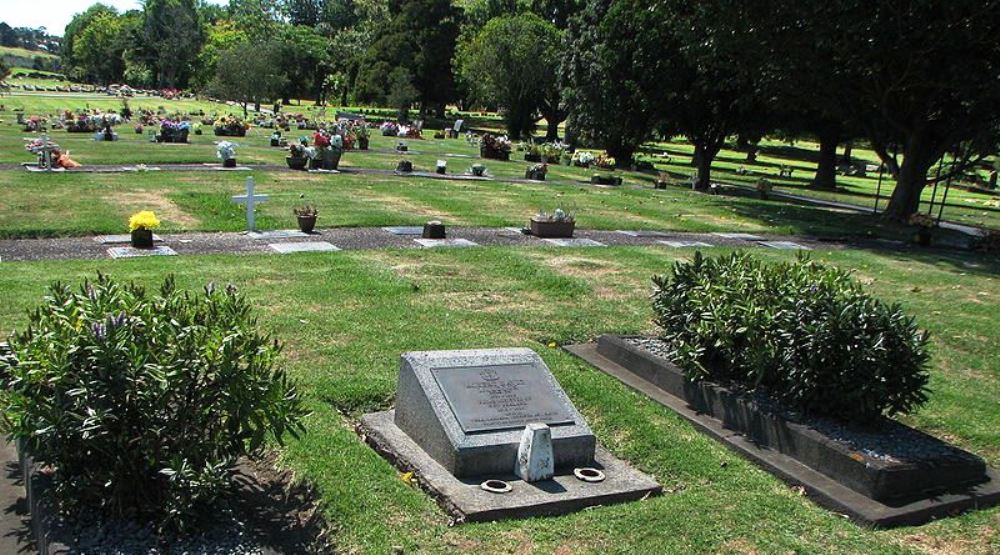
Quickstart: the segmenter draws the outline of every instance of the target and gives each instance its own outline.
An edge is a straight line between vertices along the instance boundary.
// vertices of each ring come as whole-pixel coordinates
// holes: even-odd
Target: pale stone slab
[[[588,426],[539,356],[529,348],[415,352],[405,353],[401,358],[394,423],[435,460],[458,477],[513,473],[523,430],[527,424],[540,423],[550,426],[556,467],[578,467],[592,465],[596,441]]]
[[[174,256],[178,253],[171,248],[166,246],[160,246],[149,249],[137,249],[130,246],[112,247],[107,250],[108,254],[114,259],[123,258],[129,258],[155,256]]]
[[[131,243],[131,235],[127,234],[118,234],[116,235],[102,235],[94,238],[95,241],[101,244],[108,244]],[[163,240],[158,235],[154,234],[153,239],[154,242],[159,242]]]
[[[383,230],[395,235],[421,235],[423,232],[423,226],[391,226],[389,227],[382,227]]]
[[[758,244],[771,248],[782,250],[812,250],[811,248],[792,241],[763,241]]]
[[[747,241],[764,241],[765,238],[757,235],[746,233],[733,233],[715,232],[714,235],[725,238],[742,240]]]
[[[662,240],[657,242],[657,243],[676,248],[701,247],[712,247],[713,245],[702,241],[680,240]]]
[[[663,232],[652,230],[616,230],[616,232],[625,235],[632,237],[664,237],[669,235]]]
[[[295,242],[275,243],[269,244],[270,248],[279,253],[284,254],[303,252],[333,252],[342,250],[329,242],[321,241],[314,242]]]
[[[424,239],[422,238],[413,240],[425,248],[454,247],[471,247],[478,246],[478,244],[470,240],[461,238],[451,239]]]
[[[542,240],[561,247],[603,247],[607,245],[591,239],[583,238],[546,238]]]
[[[257,231],[247,232],[247,236],[255,240],[270,239],[293,238],[309,237],[311,235],[298,230],[273,230],[269,231]]]

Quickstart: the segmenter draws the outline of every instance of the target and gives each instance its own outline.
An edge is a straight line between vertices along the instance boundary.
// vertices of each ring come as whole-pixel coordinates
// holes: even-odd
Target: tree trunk
[[[712,163],[719,150],[718,148],[707,148],[700,145],[696,145],[695,152],[693,160],[697,168],[697,176],[695,184],[695,189],[702,191],[708,190],[711,184],[710,179]]]
[[[852,164],[852,155],[853,141],[847,141],[844,146],[844,152],[842,160],[843,164]]]
[[[903,161],[900,167],[894,190],[885,211],[885,218],[899,222],[906,222],[910,216],[919,210],[921,193],[927,182],[927,175],[936,158],[932,153],[932,147],[927,139],[919,134],[914,134],[907,138]]]
[[[816,174],[809,187],[820,189],[831,190],[836,189],[837,148],[839,140],[839,133],[832,131],[829,131],[819,134],[820,144],[819,159]]]
[[[633,159],[635,148],[627,145],[614,145],[607,148],[608,154],[615,159],[616,167],[621,168],[631,167]]]

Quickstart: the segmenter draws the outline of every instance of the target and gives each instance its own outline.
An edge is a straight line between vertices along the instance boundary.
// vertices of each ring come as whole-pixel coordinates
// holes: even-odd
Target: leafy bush
[[[220,291],[210,284],[199,295],[177,290],[169,277],[154,296],[135,284],[120,284],[102,275],[96,282],[85,282],[78,293],[59,283],[51,285],[43,304],[31,313],[28,329],[10,338],[11,355],[0,359],[0,406],[6,431],[22,442],[38,462],[55,467],[55,490],[65,506],[101,507],[115,514],[141,512],[179,529],[225,492],[232,467],[239,457],[260,455],[269,436],[281,441],[283,434],[297,435],[305,414],[298,392],[282,370],[274,368],[281,346],[258,332],[249,301],[231,286]]]
[[[913,318],[907,317],[898,304],[888,305],[866,294],[848,272],[823,266],[802,256],[796,262],[767,265],[746,253],[706,259],[698,252],[692,262],[674,264],[672,276],[656,276],[653,306],[663,339],[670,345],[671,358],[684,370],[690,380],[708,379],[762,389],[796,410],[843,419],[862,420],[911,411],[926,401],[928,333],[919,331]]]

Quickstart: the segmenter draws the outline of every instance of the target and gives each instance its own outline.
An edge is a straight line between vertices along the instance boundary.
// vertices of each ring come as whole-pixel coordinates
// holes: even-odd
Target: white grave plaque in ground
[[[129,258],[155,256],[173,256],[178,254],[174,250],[166,246],[160,246],[150,249],[139,249],[129,246],[123,247],[112,247],[107,250],[108,254],[113,258]]]
[[[811,248],[791,241],[763,241],[758,244],[771,248],[782,250],[812,250]]]
[[[739,232],[729,233],[718,232],[713,235],[725,238],[731,239],[735,239],[747,241],[763,241],[764,238],[756,235],[745,233],[737,233]]]
[[[607,245],[600,242],[586,238],[545,238],[544,241],[562,247],[603,247]]]
[[[701,247],[711,247],[714,245],[701,241],[679,240],[662,240],[657,243],[676,248]]]
[[[413,240],[425,248],[452,247],[471,247],[478,246],[478,244],[470,240],[461,238],[451,239],[424,239],[422,238]]]
[[[312,242],[291,242],[270,244],[269,247],[279,253],[284,254],[302,252],[332,252],[342,250],[329,242],[321,241],[314,241]]]

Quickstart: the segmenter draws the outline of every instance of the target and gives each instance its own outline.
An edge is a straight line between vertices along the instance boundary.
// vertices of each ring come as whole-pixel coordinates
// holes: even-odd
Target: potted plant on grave
[[[249,124],[232,115],[229,115],[214,122],[214,132],[216,136],[244,137],[249,128]]]
[[[413,170],[413,165],[411,161],[403,159],[398,162],[395,171],[398,173],[411,173]]]
[[[471,172],[473,176],[481,177],[485,176],[486,168],[483,164],[473,164],[471,168]]]
[[[526,169],[525,176],[526,179],[541,181],[544,181],[547,173],[547,164],[543,163],[536,163]]]
[[[270,147],[282,147],[281,143],[282,139],[281,131],[276,130],[271,134],[270,139]]]
[[[437,174],[441,174],[443,175],[447,173],[447,160],[437,160],[435,170]]]
[[[510,140],[505,136],[497,136],[487,133],[482,136],[480,143],[480,154],[482,158],[489,159],[503,160],[505,161],[509,160],[512,146]]]
[[[388,122],[383,122],[380,126],[380,131],[383,136],[392,137],[398,136],[399,129],[399,125],[394,122],[390,122],[386,121]]]
[[[367,124],[362,122],[353,127],[353,132],[357,141],[358,149],[366,152],[369,148],[370,134],[370,130]]]
[[[769,195],[773,188],[773,186],[770,181],[764,178],[760,178],[756,183],[755,188],[761,200],[767,200],[769,197]]]
[[[523,149],[525,150],[524,161],[538,163],[543,162],[542,145],[535,144],[534,142],[529,142],[524,145]]]
[[[237,144],[227,141],[222,141],[217,144],[217,157],[223,161],[223,167],[230,168],[236,168],[236,152]]]
[[[329,137],[326,145],[319,149],[322,163],[321,166],[323,170],[337,170],[344,150],[344,140],[341,135],[336,133]]]
[[[551,213],[547,213],[541,210],[530,220],[530,230],[532,235],[542,238],[572,238],[575,227],[575,218],[572,214],[558,208]]]
[[[303,233],[312,233],[314,230],[318,216],[318,212],[315,207],[308,205],[305,206],[294,208],[293,211],[297,218],[298,226]]]
[[[931,246],[932,235],[932,231],[936,224],[933,218],[928,214],[918,212],[911,215],[908,221],[910,225],[916,226],[915,242],[921,246],[926,247]]]
[[[129,226],[131,243],[132,247],[139,249],[150,249],[154,247],[153,234],[153,230],[160,226],[160,222],[152,211],[140,211],[130,217],[128,224]]]
[[[289,156],[286,157],[286,162],[289,168],[295,170],[306,170],[310,160],[309,156],[307,154],[307,144],[303,142],[289,145]]]

